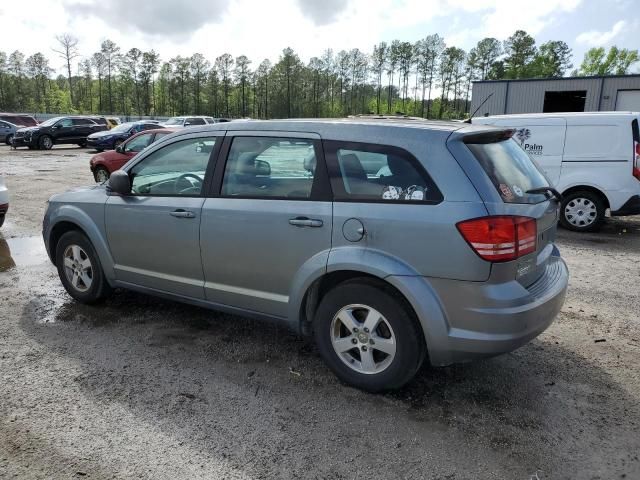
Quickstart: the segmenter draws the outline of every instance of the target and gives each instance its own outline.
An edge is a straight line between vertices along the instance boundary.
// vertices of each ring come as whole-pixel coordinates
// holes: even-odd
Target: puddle
[[[0,236],[0,272],[7,271],[17,267],[41,264],[47,260],[47,256],[42,238],[37,235],[32,237],[26,237],[5,239]]]

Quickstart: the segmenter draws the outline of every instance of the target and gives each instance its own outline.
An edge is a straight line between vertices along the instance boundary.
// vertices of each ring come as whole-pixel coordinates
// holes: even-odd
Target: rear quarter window
[[[527,153],[512,139],[489,143],[470,143],[466,144],[488,176],[505,203],[525,203],[530,204],[543,202],[548,198],[543,194],[528,194],[527,191],[532,189],[551,186],[547,179]]]

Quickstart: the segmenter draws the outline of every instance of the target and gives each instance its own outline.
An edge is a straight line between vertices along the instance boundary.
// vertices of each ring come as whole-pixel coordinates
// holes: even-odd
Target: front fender
[[[110,284],[115,280],[114,263],[103,232],[89,214],[77,206],[68,204],[64,204],[47,213],[48,219],[43,234],[47,251],[51,259],[55,257],[55,252],[51,251],[52,246],[50,244],[51,234],[55,227],[62,222],[67,222],[76,225],[90,240],[98,256],[105,276]],[[94,205],[93,208],[100,208],[102,213],[100,218],[103,218],[104,205]]]

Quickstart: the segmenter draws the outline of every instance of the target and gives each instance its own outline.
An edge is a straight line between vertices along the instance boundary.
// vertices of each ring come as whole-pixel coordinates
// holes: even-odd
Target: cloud
[[[124,0],[94,0],[84,1],[64,0],[64,6],[67,13],[73,15],[98,18],[113,26],[117,26],[121,31],[132,27],[135,32],[153,36],[186,37],[207,24],[219,22],[229,7],[229,0],[192,0],[180,2],[173,0],[156,0],[152,2]]]
[[[576,41],[577,43],[595,47],[603,46],[609,43],[623,31],[627,25],[626,20],[620,20],[614,24],[611,30],[603,32],[595,30],[584,32],[577,36]]]
[[[313,21],[316,26],[320,26],[327,25],[334,22],[343,11],[347,8],[349,1],[347,0],[296,0],[299,8],[302,14]]]

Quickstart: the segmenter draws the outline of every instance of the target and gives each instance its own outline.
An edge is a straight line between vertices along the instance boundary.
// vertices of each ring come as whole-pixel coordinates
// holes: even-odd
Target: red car
[[[152,143],[169,134],[176,130],[170,129],[155,129],[141,132],[133,136],[128,139],[114,150],[106,151],[93,156],[90,161],[90,168],[94,176],[96,182],[102,183],[108,179],[112,172],[118,170],[137,154]]]

